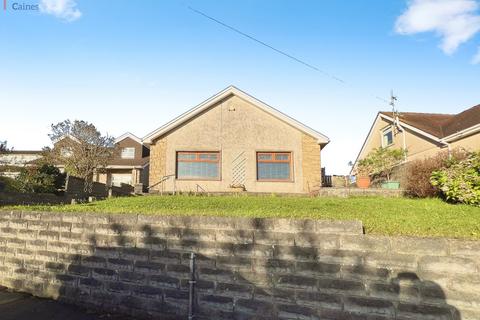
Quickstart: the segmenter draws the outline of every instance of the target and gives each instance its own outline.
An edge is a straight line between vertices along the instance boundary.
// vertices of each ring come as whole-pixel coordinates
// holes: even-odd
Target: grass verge
[[[135,197],[116,198],[85,204],[45,206],[46,205],[3,207],[7,209],[70,212],[134,213],[166,215],[191,215],[239,217],[288,218],[300,218],[346,220],[361,220],[367,233],[385,235],[402,235],[428,237],[450,237],[472,239],[480,239],[480,208],[464,205],[456,205],[448,204],[438,199],[419,199],[368,197],[333,198],[236,196],[145,196]]]

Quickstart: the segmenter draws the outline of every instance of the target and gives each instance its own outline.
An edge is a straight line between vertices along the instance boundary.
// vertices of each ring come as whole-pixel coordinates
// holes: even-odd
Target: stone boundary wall
[[[188,302],[189,254],[194,251],[198,257],[196,304],[200,319],[289,319],[414,320],[480,319],[480,242],[448,239],[429,239],[362,235],[362,225],[359,221],[341,222],[305,220],[190,217],[168,217],[145,215],[74,214],[0,211],[0,285],[39,296],[53,298],[83,306],[145,318],[184,319]]]

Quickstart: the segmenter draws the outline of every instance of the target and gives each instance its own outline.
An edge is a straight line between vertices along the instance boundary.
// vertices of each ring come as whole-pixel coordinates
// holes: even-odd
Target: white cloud
[[[63,20],[70,22],[74,21],[80,18],[82,15],[81,11],[77,8],[77,4],[75,0],[40,0],[40,11],[46,14],[50,14]]]
[[[477,54],[473,57],[472,62],[472,64],[480,64],[480,48],[479,46]]]
[[[441,49],[447,54],[451,54],[455,52],[460,45],[474,37],[476,33],[480,32],[480,15],[478,12],[480,5],[474,0],[410,0],[406,11],[397,19],[395,29],[397,33],[407,35],[425,32],[434,32],[442,38]]]

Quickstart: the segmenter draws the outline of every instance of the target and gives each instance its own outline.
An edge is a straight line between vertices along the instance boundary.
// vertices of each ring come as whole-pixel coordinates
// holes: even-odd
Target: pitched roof
[[[139,143],[140,144],[142,144],[142,140],[140,138],[129,132],[127,132],[116,138],[114,142],[117,143],[127,138],[130,138],[135,141]]]
[[[77,138],[70,134],[66,134],[66,135],[61,136],[57,138],[54,141],[53,139],[53,143],[54,145],[63,140],[68,138],[69,139],[70,139],[76,142],[80,142],[79,141]]]
[[[230,86],[193,108],[167,123],[161,127],[151,132],[143,138],[143,142],[149,144],[155,139],[161,136],[193,118],[222,100],[232,95],[235,95],[245,100],[278,119],[317,139],[319,144],[326,144],[330,142],[329,138],[317,131],[305,125],[274,108],[233,86]]]
[[[444,138],[463,130],[470,128],[476,125],[480,124],[480,104],[457,114],[447,114],[425,113],[403,112],[399,113],[399,120],[404,123],[412,126],[438,138]],[[392,112],[383,111],[379,113],[392,118]]]
[[[444,131],[445,136],[449,136],[455,133],[479,124],[480,124],[480,105],[477,105],[458,114],[453,117],[447,124],[445,128],[445,133]]]

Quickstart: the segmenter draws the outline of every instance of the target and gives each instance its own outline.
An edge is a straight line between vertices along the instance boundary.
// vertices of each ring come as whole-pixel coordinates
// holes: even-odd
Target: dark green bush
[[[43,165],[37,166],[26,167],[21,170],[20,174],[16,179],[19,185],[20,192],[49,193],[55,193],[64,186],[65,180],[65,175],[60,172],[58,168],[52,165],[44,164]]]
[[[9,178],[11,177],[0,176],[0,191],[7,192],[19,192],[20,190],[20,188],[18,183],[15,179]]]

